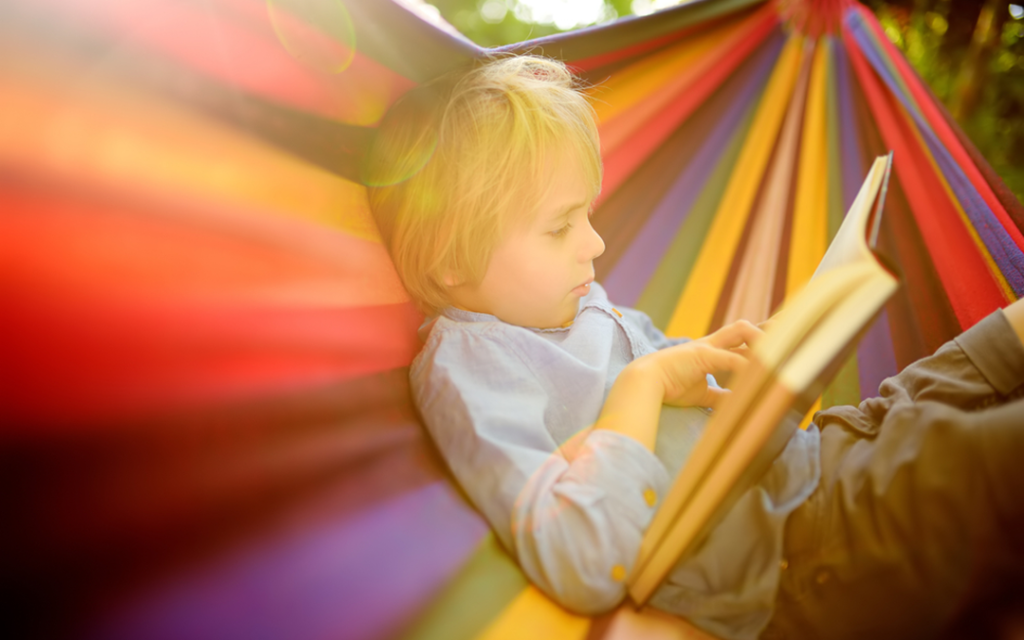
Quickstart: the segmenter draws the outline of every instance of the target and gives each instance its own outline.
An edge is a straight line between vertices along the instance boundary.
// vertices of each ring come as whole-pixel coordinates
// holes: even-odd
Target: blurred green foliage
[[[940,101],[952,112],[963,129],[1020,201],[1024,201],[1024,8],[1006,1],[952,0],[867,0],[867,4],[877,15],[889,39],[901,49],[908,60]],[[982,11],[986,4],[993,10],[989,27],[993,31],[986,55],[972,54],[972,42],[977,39],[977,32],[985,27]]]
[[[879,18],[887,35],[903,52],[940,101],[953,113],[960,125],[1019,200],[1024,201],[1024,8],[1007,0],[862,0]],[[479,45],[493,47],[557,33],[564,30],[557,25],[538,23],[529,10],[529,3],[518,0],[428,0],[450,24]],[[654,0],[604,0],[604,8],[594,23],[604,22],[634,13],[634,8],[651,7]],[[986,42],[979,44],[977,32],[983,32],[986,25],[990,33]]]
[[[464,35],[480,46],[495,47],[554,34],[589,25],[575,25],[565,30],[554,24],[539,23],[533,20],[529,10],[530,4],[511,0],[428,0],[428,4],[437,7],[444,19]],[[601,16],[593,24],[607,22],[632,13],[633,0],[604,0],[604,9]],[[551,0],[552,5],[559,0]]]

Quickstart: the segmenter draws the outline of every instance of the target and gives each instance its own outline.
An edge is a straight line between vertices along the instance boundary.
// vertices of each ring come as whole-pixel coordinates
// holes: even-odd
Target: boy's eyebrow
[[[568,205],[558,210],[552,214],[551,219],[556,220],[567,216],[570,212],[585,206],[588,206],[591,200],[590,197],[582,201]]]

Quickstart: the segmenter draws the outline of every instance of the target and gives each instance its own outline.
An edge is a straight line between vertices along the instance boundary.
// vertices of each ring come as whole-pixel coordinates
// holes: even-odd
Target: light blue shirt
[[[426,344],[409,369],[414,398],[430,432],[457,480],[535,585],[568,609],[591,616],[611,609],[626,596],[624,577],[633,567],[645,528],[709,419],[707,409],[663,406],[654,454],[633,439],[611,431],[592,428],[617,375],[633,359],[684,340],[667,339],[641,311],[612,307],[602,287],[594,282],[570,328],[532,329],[507,324],[490,315],[449,308],[420,329]],[[818,431],[815,427],[796,433],[761,481],[744,494],[694,554],[677,564],[651,599],[651,606],[683,616],[709,632],[728,638],[756,638],[771,616],[781,568],[784,521],[813,491],[820,477]]]

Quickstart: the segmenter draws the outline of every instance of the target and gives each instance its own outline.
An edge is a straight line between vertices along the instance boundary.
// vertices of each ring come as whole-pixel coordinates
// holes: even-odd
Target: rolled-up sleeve
[[[580,444],[560,449],[544,424],[550,400],[542,382],[514,351],[485,335],[468,332],[453,332],[441,339],[434,334],[410,371],[413,391],[425,422],[457,480],[535,584],[567,608],[590,616],[614,607],[625,595],[625,580],[637,556],[642,535],[669,484],[668,474],[656,456],[632,438],[604,430],[587,430],[590,425],[580,424]]]

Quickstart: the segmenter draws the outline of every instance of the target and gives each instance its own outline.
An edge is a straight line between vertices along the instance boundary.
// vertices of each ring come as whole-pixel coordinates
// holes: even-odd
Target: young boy
[[[588,219],[601,182],[600,148],[592,110],[562,64],[541,58],[522,56],[492,60],[415,89],[398,101],[382,122],[367,167],[371,208],[404,285],[430,318],[420,332],[426,344],[410,369],[413,394],[428,428],[459,482],[536,586],[573,611],[596,615],[621,602],[643,532],[708,419],[708,411],[725,393],[709,374],[743,368],[743,348],[761,335],[756,327],[741,321],[696,341],[668,340],[641,312],[613,306],[594,279],[592,262],[605,248]],[[1024,401],[1009,398],[1024,389],[1024,304],[1017,302],[884,384],[881,398],[820,413],[811,429],[797,432],[763,479],[740,499],[696,553],[676,566],[650,602],[726,639],[785,633],[813,638],[933,632],[966,600],[970,580],[989,575],[987,562],[1021,563],[1023,465],[1013,464],[1024,452]]]

